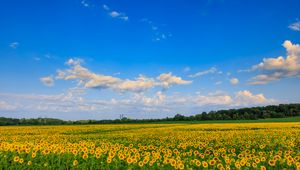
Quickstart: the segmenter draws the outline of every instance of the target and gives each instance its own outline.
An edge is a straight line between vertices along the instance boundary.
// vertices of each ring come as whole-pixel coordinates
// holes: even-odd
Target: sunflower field
[[[70,125],[62,126],[6,126],[0,127],[0,169],[74,169],[195,169],[276,169],[280,170],[285,169],[296,169],[300,170],[300,123],[245,123],[241,124],[145,124],[99,125],[88,125],[74,126]]]

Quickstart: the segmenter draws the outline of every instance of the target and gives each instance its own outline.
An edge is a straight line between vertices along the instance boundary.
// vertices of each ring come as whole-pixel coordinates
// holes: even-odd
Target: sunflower
[[[78,151],[75,149],[71,152],[75,155],[77,155]]]
[[[201,166],[201,162],[198,160],[196,160],[195,163],[197,167],[200,167]]]
[[[275,160],[269,160],[268,163],[270,166],[275,166],[276,162]]]
[[[242,168],[241,167],[240,163],[236,162],[235,165],[236,168],[238,169]]]
[[[252,166],[253,168],[257,168],[257,164],[254,162],[253,161]]]
[[[78,161],[76,160],[73,161],[73,166],[77,166],[78,165]]]
[[[184,164],[182,163],[181,162],[178,166],[178,168],[182,170],[183,168],[184,170]]]
[[[138,165],[140,166],[138,167],[143,167],[144,165],[143,161],[139,161]]]
[[[20,156],[15,156],[13,160],[15,161],[13,162],[18,162],[20,158],[18,157]]]
[[[21,165],[24,161],[24,159],[22,158],[21,159],[20,157],[19,162]]]
[[[267,168],[265,166],[261,166],[261,170],[266,170]]]
[[[128,157],[127,159],[127,163],[130,164],[134,161],[130,158],[132,157]]]
[[[214,166],[216,163],[216,161],[214,160],[210,160],[209,163],[210,166]]]
[[[33,152],[31,155],[32,158],[35,158],[36,156],[36,152]]]
[[[176,160],[172,160],[171,162],[171,166],[175,167],[176,165]]]
[[[203,167],[206,168],[208,167],[208,163],[205,161],[203,161],[202,164]]]
[[[82,155],[83,160],[84,159],[87,159],[88,157],[88,155],[86,153]]]

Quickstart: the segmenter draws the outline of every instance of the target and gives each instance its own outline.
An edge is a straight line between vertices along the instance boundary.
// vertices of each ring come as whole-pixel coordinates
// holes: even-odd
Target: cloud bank
[[[124,113],[131,117],[139,117],[139,115],[149,116],[157,114],[161,117],[168,115],[173,115],[177,113],[185,114],[187,113],[194,114],[208,109],[206,108],[225,109],[241,107],[274,104],[278,102],[273,99],[266,98],[263,94],[254,94],[246,90],[237,92],[231,95],[224,92],[218,92],[206,94],[198,94],[196,93],[191,95],[177,94],[168,95],[162,91],[158,91],[152,95],[148,95],[144,93],[131,93],[128,97],[123,97],[107,99],[94,99],[85,97],[85,89],[77,88],[72,88],[64,93],[53,95],[18,94],[12,94],[0,93],[0,110],[5,111],[11,111],[15,110],[25,112],[49,114],[57,113],[69,113],[75,116],[76,114],[87,117],[94,116],[99,119],[105,119],[109,115],[115,118],[117,118],[119,114]]]

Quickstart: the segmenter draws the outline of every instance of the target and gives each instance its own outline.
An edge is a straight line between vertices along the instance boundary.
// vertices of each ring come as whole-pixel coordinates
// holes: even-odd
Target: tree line
[[[123,116],[119,119],[111,120],[82,120],[70,121],[72,120],[67,121],[58,119],[50,118],[33,118],[27,119],[23,118],[21,119],[0,117],[0,126],[11,125],[56,125],[89,124],[107,124],[130,123],[148,123],[152,122],[185,121],[196,121],[219,120],[251,120],[271,118],[283,118],[287,117],[300,116],[300,104],[286,104],[274,105],[257,107],[234,109],[213,111],[207,112],[202,112],[202,113],[190,116],[185,116],[180,114],[176,114],[173,118],[153,119],[133,119],[127,118]]]

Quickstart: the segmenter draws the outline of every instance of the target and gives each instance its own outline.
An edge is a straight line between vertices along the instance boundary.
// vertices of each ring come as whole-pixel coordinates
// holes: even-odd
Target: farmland
[[[88,125],[74,126],[70,125],[62,126],[6,126],[0,127],[0,163],[1,169],[121,169],[240,169],[300,169],[300,122],[278,122],[276,123],[242,123],[192,124],[132,124],[110,125]]]

